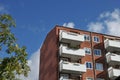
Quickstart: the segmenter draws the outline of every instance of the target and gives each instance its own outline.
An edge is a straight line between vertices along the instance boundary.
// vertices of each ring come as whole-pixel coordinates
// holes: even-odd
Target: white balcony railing
[[[111,65],[115,65],[118,64],[116,65],[120,64],[120,55],[108,52],[106,55],[107,62]]]
[[[73,75],[73,73],[77,74],[81,74],[85,72],[86,72],[86,65],[84,64],[75,63],[71,63],[66,61],[62,61],[62,59],[59,64],[60,71],[63,72],[68,73],[72,73]]]
[[[120,51],[120,41],[112,40],[106,39],[104,42],[105,48],[109,51]]]
[[[59,37],[59,41],[67,43],[70,43],[72,45],[78,45],[82,42],[84,41],[84,35],[76,34],[78,33],[69,32],[61,30],[60,29]]]
[[[112,78],[110,79],[115,80],[115,78],[119,77],[120,75],[120,69],[114,69],[113,67],[109,67],[111,68],[108,68],[108,72],[109,78]]]
[[[80,58],[85,56],[85,50],[83,49],[73,49],[63,45],[62,44],[59,48],[59,52],[60,56],[65,57],[66,57],[70,58],[74,60],[75,59],[76,60],[80,59]]]

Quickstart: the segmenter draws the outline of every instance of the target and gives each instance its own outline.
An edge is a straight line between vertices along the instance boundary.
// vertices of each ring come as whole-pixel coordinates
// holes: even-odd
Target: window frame
[[[93,36],[93,41],[97,43],[100,43],[100,39],[99,36]],[[95,39],[96,38],[98,39]],[[97,40],[98,40],[98,41],[97,42]]]
[[[84,40],[86,41],[90,41],[91,39],[90,40],[90,35],[86,34],[84,34]],[[85,39],[85,37],[86,37],[86,38]],[[88,37],[89,37],[89,38],[88,39]]]
[[[85,54],[87,54],[87,55],[91,55],[91,48],[88,48],[88,47],[84,47],[84,50],[85,50]],[[90,53],[87,53],[87,52],[90,52]],[[87,52],[86,51],[87,51]]]
[[[101,71],[103,71],[104,70],[103,63],[95,63],[95,69]],[[100,66],[101,65],[103,66]]]
[[[67,74],[60,74],[60,79],[62,77],[64,79],[69,79],[69,75]]]
[[[93,51],[95,56],[102,56],[102,52],[101,49],[94,49]],[[101,55],[98,55],[98,53],[99,51],[100,53],[99,54]],[[97,50],[97,54],[95,53]]]
[[[87,61],[85,62],[86,66],[87,69],[93,69],[93,65],[92,62]],[[89,64],[87,68],[87,63],[91,64],[91,68],[90,67],[90,66]]]
[[[90,77],[86,77],[86,80],[90,79],[94,80],[94,78]]]
[[[102,78],[101,78],[97,78],[97,80],[106,80]]]

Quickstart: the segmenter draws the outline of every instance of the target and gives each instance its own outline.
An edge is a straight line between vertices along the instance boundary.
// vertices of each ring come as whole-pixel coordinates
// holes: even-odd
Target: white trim
[[[93,42],[98,43],[100,43],[100,38],[98,37],[100,36],[93,36]],[[94,37],[97,37],[99,40],[99,41],[94,41]]]
[[[86,69],[93,69],[93,63],[88,61],[86,61],[85,64],[86,65]],[[87,68],[86,62],[87,63],[91,63],[92,68]]]
[[[84,39],[86,41],[90,41],[91,39],[90,35],[86,34],[82,34],[84,35]],[[88,37],[89,35],[89,39],[90,40],[86,39],[85,38],[86,35]]]
[[[94,49],[93,52],[95,56],[102,56],[102,55],[101,52],[102,53],[101,50],[102,49]],[[100,51],[100,54],[101,55],[96,55],[94,52],[95,50]]]
[[[94,78],[92,77],[86,77],[86,80],[88,80],[88,78],[92,78],[94,80]]]
[[[84,46],[85,54],[90,55],[91,55],[91,48],[85,47]],[[86,53],[86,49],[89,49],[90,51],[90,53]]]

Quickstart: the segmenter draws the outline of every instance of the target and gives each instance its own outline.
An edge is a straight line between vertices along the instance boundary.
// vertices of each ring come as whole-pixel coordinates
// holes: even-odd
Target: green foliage
[[[16,78],[16,75],[21,75],[21,74],[27,77],[28,76],[28,72],[30,71],[29,65],[28,67],[27,63],[28,65],[27,60],[27,56],[26,47],[22,46],[24,47],[20,47],[16,42],[16,39],[13,33],[11,33],[11,28],[16,26],[15,23],[15,22],[10,15],[5,14],[1,14],[3,15],[0,15],[0,51],[4,50],[4,49],[1,49],[5,47],[5,51],[4,55],[5,54],[9,55],[9,57],[5,57],[1,59],[0,60],[0,80],[20,80]]]

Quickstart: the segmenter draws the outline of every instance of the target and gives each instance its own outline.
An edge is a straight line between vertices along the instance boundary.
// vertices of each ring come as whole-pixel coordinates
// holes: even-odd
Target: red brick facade
[[[106,62],[106,56],[105,58],[106,51],[104,47],[104,34],[102,34],[91,32],[80,30],[69,28],[57,26],[49,32],[42,46],[40,53],[41,53],[40,56],[40,69],[39,80],[59,80],[60,75],[59,68],[59,60],[60,62],[59,53],[59,44],[60,46],[59,39],[59,30],[64,30],[69,32],[73,32],[81,34],[85,34],[90,36],[90,41],[83,41],[85,42],[81,43],[80,48],[82,48],[82,49],[86,47],[91,49],[91,55],[87,54],[81,59],[81,63],[84,64],[88,61],[88,62],[92,62],[92,64],[93,68],[91,69],[87,69],[86,73],[84,73],[82,74],[80,79],[78,80],[88,80],[85,78],[89,77],[94,79],[95,80],[98,78],[103,78],[105,80],[109,80],[107,71],[108,67],[107,63]],[[103,69],[102,71],[94,69],[96,68],[96,63],[102,63],[103,65]],[[99,49],[101,50],[101,54],[103,55],[99,56],[94,55],[94,49]],[[99,37],[99,41],[98,43],[93,41],[94,36],[95,36]]]

